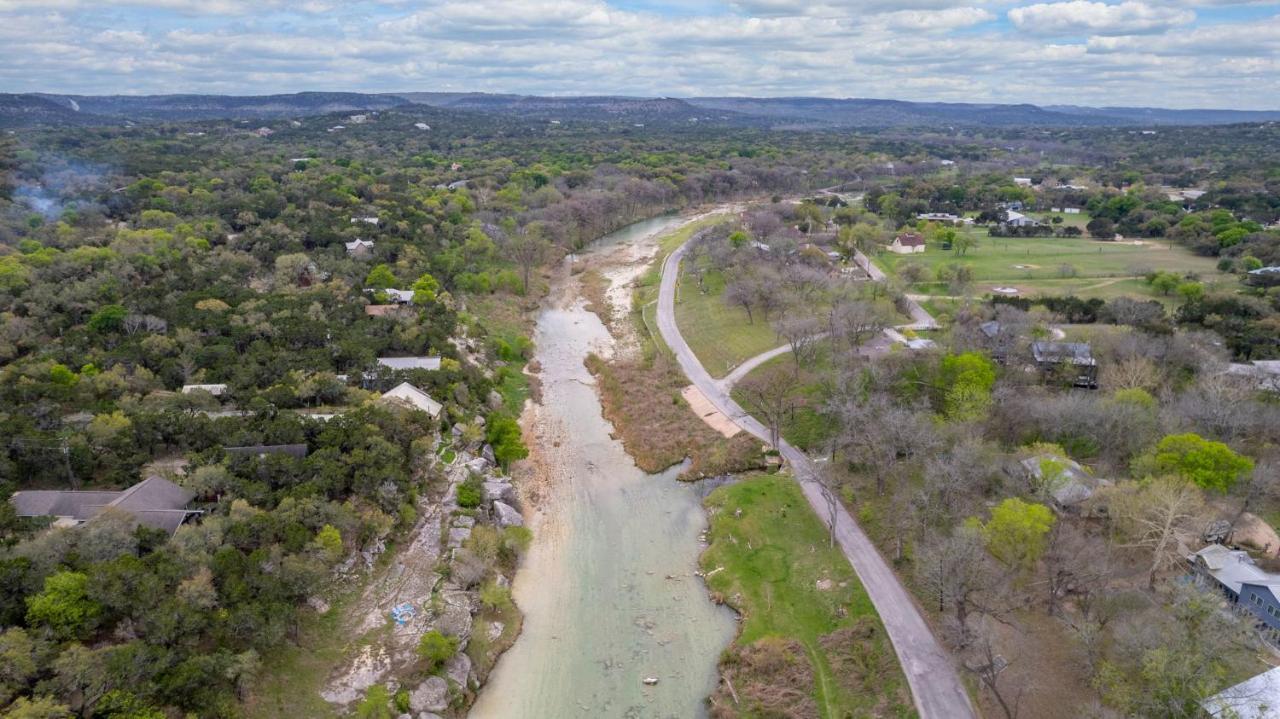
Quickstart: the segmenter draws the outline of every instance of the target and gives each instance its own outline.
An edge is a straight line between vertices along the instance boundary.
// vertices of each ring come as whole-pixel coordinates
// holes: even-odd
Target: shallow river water
[[[655,476],[638,470],[603,418],[593,379],[582,363],[588,351],[607,352],[612,340],[601,322],[568,293],[539,315],[535,339],[543,384],[542,404],[534,408],[537,450],[548,483],[532,524],[535,540],[514,582],[513,593],[526,619],[521,637],[499,662],[469,716],[484,719],[562,719],[570,717],[697,717],[705,714],[703,699],[715,688],[717,655],[731,640],[735,627],[731,611],[710,603],[703,582],[693,574],[700,550],[699,535],[706,525],[698,487],[676,481],[677,467]],[[675,222],[670,217],[626,228],[596,247],[624,242]],[[646,676],[659,680],[646,686]]]

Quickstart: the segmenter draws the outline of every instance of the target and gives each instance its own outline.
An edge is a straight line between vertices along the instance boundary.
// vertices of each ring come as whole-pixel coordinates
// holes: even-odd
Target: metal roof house
[[[91,520],[103,512],[112,509],[129,513],[141,524],[172,533],[191,515],[199,512],[185,509],[195,494],[161,477],[153,476],[122,491],[82,491],[32,490],[15,492],[10,500],[19,516],[29,517],[44,516],[56,517],[56,526],[75,526]]]
[[[1074,375],[1071,379],[1072,384],[1078,387],[1097,388],[1097,360],[1092,356],[1090,344],[1083,343],[1048,342],[1039,341],[1032,343],[1032,353],[1037,366],[1044,372],[1058,371],[1059,367],[1071,367]]]
[[[1280,715],[1280,666],[1262,673],[1229,688],[1203,701],[1201,705],[1207,714],[1214,719],[1274,719]]]
[[[224,447],[226,454],[233,456],[255,456],[260,458],[270,455],[286,455],[301,459],[306,457],[308,453],[308,446],[304,443],[296,444],[240,446]]]
[[[1043,485],[1043,489],[1048,496],[1054,509],[1061,513],[1076,513],[1085,501],[1090,499],[1099,487],[1110,485],[1110,481],[1092,476],[1080,465],[1071,459],[1050,454],[1039,454],[1019,461],[1022,468],[1035,483]]]
[[[1199,577],[1206,581],[1211,581],[1237,608],[1246,610],[1255,616],[1259,622],[1271,630],[1280,632],[1280,575],[1268,572],[1255,564],[1247,552],[1230,549],[1220,544],[1211,544],[1186,558]]]
[[[442,404],[432,398],[424,392],[408,382],[404,382],[383,394],[381,400],[392,402],[425,412],[434,418],[439,416],[442,409]]]
[[[439,370],[441,366],[441,357],[383,357],[377,358],[377,365],[394,370],[405,370],[420,369],[432,371]]]
[[[181,389],[181,394],[188,394],[198,391],[203,391],[215,396],[220,396],[226,393],[228,388],[228,384],[186,384]]]

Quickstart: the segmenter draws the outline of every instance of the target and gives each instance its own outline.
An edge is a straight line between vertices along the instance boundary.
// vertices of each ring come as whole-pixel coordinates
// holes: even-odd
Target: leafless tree
[[[507,243],[507,251],[509,255],[521,267],[523,291],[528,292],[531,274],[534,269],[547,261],[551,254],[552,244],[546,236],[546,228],[540,223],[530,223],[519,230]]]
[[[996,700],[1006,719],[1014,719],[1018,716],[1021,699],[1026,688],[1025,686],[1012,691],[1000,683],[1000,676],[1011,663],[1001,655],[996,653],[990,638],[985,634],[974,643],[973,659],[965,662],[965,667],[974,674]]]
[[[981,495],[993,473],[994,457],[989,448],[976,438],[966,438],[949,448],[943,448],[926,459],[920,487],[914,494],[912,504],[917,518],[926,525],[949,526]]]
[[[770,431],[770,444],[776,448],[779,444],[780,434],[782,425],[794,410],[797,400],[791,395],[795,385],[795,377],[779,368],[770,368],[762,373],[749,375],[745,380],[737,385],[737,393],[741,396],[744,409],[764,422]]]
[[[915,574],[925,598],[941,614],[948,616],[952,622],[951,635],[953,643],[959,647],[967,646],[971,639],[970,626],[970,615],[981,610],[978,595],[990,588],[995,578],[981,535],[976,529],[961,526],[944,536],[925,541],[916,554]]]
[[[1059,614],[1061,601],[1071,595],[1084,595],[1096,593],[1105,583],[1110,574],[1110,559],[1107,545],[1099,539],[1091,537],[1071,522],[1060,521],[1055,523],[1050,533],[1042,564],[1045,574],[1044,584],[1046,600],[1046,611],[1050,616]]]
[[[830,463],[815,465],[813,480],[819,485],[827,511],[827,515],[825,519],[828,529],[829,546],[834,547],[839,504],[840,480]]]
[[[760,294],[754,277],[739,277],[730,281],[726,286],[724,292],[724,300],[729,304],[742,307],[747,312],[749,325],[754,323],[754,310]]]
[[[833,302],[827,314],[828,331],[833,346],[842,348],[847,357],[855,355],[866,342],[879,334],[889,325],[884,313],[873,302],[849,297],[842,297]]]
[[[1125,546],[1142,548],[1151,552],[1152,558],[1148,574],[1148,588],[1154,591],[1157,574],[1163,569],[1175,566],[1181,561],[1180,544],[1186,544],[1195,534],[1193,523],[1203,503],[1201,492],[1195,485],[1178,478],[1159,478],[1143,484],[1131,483],[1107,492],[1109,512],[1117,527],[1127,540]]]
[[[799,302],[802,306],[811,307],[816,299],[829,284],[829,279],[827,274],[821,270],[804,264],[795,264],[787,266],[781,274],[783,284]]]
[[[854,396],[834,399],[827,408],[837,419],[840,429],[837,435],[837,448],[853,463],[861,466],[874,475],[878,494],[884,494],[887,477],[902,461],[918,454],[927,454],[936,446],[937,436],[931,422],[924,413],[896,405],[883,395],[875,394],[864,400]]]
[[[792,356],[797,374],[801,367],[812,365],[816,358],[821,338],[822,324],[815,318],[805,315],[793,315],[783,317],[773,323],[774,330],[777,335],[785,339],[791,348]]]

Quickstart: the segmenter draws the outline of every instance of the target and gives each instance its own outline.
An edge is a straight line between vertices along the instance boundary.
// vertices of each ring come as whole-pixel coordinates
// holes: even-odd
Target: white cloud
[[[1035,4],[1010,10],[1008,16],[1013,25],[1022,31],[1057,36],[1086,34],[1105,35],[1123,35],[1156,32],[1191,23],[1195,20],[1194,12],[1184,9],[1154,6],[1138,0],[1127,0],[1118,4],[1110,4],[1085,0],[1069,0],[1065,2]]]

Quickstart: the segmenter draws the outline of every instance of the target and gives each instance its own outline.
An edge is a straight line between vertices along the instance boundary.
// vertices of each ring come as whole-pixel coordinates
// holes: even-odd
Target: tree
[[[380,684],[374,684],[368,688],[364,697],[355,708],[355,716],[359,719],[391,719],[393,715],[390,704],[391,697],[387,688]]]
[[[939,376],[943,392],[943,412],[950,419],[956,421],[971,421],[985,416],[991,403],[991,391],[996,379],[996,367],[993,361],[976,351],[959,354],[946,355],[941,362]]]
[[[976,528],[961,526],[945,536],[926,541],[916,556],[915,573],[926,599],[939,613],[949,614],[953,623],[952,631],[955,646],[964,647],[970,642],[969,616],[978,608],[977,596],[992,585],[993,577],[985,555],[982,533]]]
[[[393,288],[397,283],[397,279],[388,265],[384,264],[379,264],[370,270],[364,282],[365,288],[382,289]]]
[[[1158,472],[1172,474],[1194,483],[1202,489],[1224,493],[1232,487],[1240,477],[1252,471],[1254,466],[1252,459],[1235,453],[1224,443],[1204,439],[1195,433],[1186,433],[1165,436],[1156,446],[1153,458],[1154,469]]]
[[[988,549],[993,556],[1008,565],[1025,569],[1031,568],[1043,554],[1047,544],[1046,539],[1055,522],[1054,514],[1047,506],[1036,503],[1027,503],[1015,496],[1004,500],[992,510],[991,518],[984,525],[971,517],[970,526],[980,527]]]
[[[816,319],[806,315],[801,316],[786,316],[772,324],[777,335],[786,339],[790,347],[795,369],[798,374],[801,367],[812,365],[817,356],[818,349],[821,338],[821,323]]]
[[[1100,239],[1112,239],[1115,234],[1115,224],[1109,219],[1101,217],[1095,217],[1088,222],[1086,229],[1092,237]]]
[[[417,650],[420,657],[427,662],[427,672],[434,672],[455,655],[458,649],[459,641],[457,637],[445,635],[438,630],[433,629],[425,633],[420,639]]]
[[[1196,535],[1192,524],[1203,502],[1200,491],[1196,486],[1176,477],[1161,477],[1138,483],[1131,483],[1108,490],[1109,511],[1117,529],[1126,540],[1125,546],[1147,549],[1152,556],[1148,571],[1148,588],[1154,590],[1157,576],[1162,569],[1180,566],[1182,559],[1180,547],[1188,543]]]
[[[9,707],[5,715],[6,719],[71,719],[73,715],[69,707],[58,702],[54,698],[46,696],[38,696],[31,699],[20,697]]]
[[[507,467],[511,462],[528,457],[528,450],[522,440],[520,427],[515,420],[505,415],[497,414],[491,415],[487,424],[486,439],[493,448],[495,458],[502,466]]]
[[[92,331],[104,334],[121,330],[128,312],[122,305],[114,304],[101,307],[89,318],[88,327]]]
[[[1164,296],[1168,296],[1177,289],[1181,283],[1181,279],[1177,274],[1168,272],[1158,272],[1149,281],[1149,283],[1155,291]]]
[[[102,608],[91,599],[88,591],[89,579],[86,574],[69,571],[61,571],[46,577],[43,592],[28,598],[27,620],[30,624],[48,627],[55,635],[64,638],[82,637],[94,624]]]
[[[440,287],[439,283],[431,274],[422,274],[415,282],[412,287],[414,294],[413,303],[420,306],[431,304],[436,300]]]
[[[550,255],[552,247],[551,243],[546,237],[546,227],[540,223],[531,223],[522,228],[509,239],[507,248],[511,257],[521,267],[522,293],[527,295],[533,269],[546,262]]]
[[[956,233],[952,230],[953,237],[951,239],[951,243],[955,256],[962,256],[966,255],[968,250],[979,246],[979,241],[977,237],[968,233]]]
[[[753,278],[740,276],[730,281],[725,287],[723,296],[726,303],[742,307],[748,315],[748,324],[754,324],[754,309],[760,294],[758,290],[758,282]]]
[[[782,425],[794,410],[796,399],[791,395],[795,385],[795,377],[777,366],[750,375],[737,386],[735,391],[740,397],[745,410],[759,419],[768,427],[770,434],[770,443],[774,448],[779,446]]]
[[[37,662],[38,654],[38,644],[21,627],[11,627],[0,633],[0,706],[6,705],[10,700],[27,686],[30,680],[36,676],[39,666]]]

